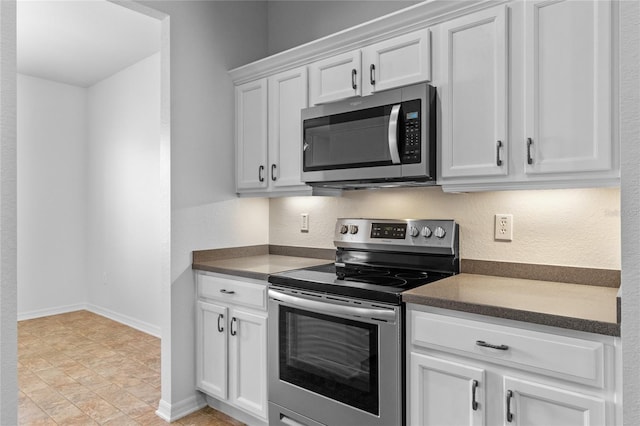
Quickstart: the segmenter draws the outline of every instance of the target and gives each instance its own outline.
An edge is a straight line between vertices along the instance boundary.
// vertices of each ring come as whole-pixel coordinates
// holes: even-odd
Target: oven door
[[[269,289],[269,398],[270,402],[321,424],[332,425],[398,425],[402,424],[401,313],[400,307],[300,291],[273,286]],[[278,425],[286,415],[270,409],[270,424]]]

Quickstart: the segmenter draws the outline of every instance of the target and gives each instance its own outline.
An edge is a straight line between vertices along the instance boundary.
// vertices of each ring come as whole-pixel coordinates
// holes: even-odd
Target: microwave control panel
[[[402,113],[404,136],[403,140],[404,142],[401,157],[402,164],[419,163],[421,160],[421,109],[420,100],[414,100],[410,101],[402,102]]]

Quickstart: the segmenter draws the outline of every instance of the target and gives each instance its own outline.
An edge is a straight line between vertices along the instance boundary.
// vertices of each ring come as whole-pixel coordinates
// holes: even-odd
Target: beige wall
[[[454,219],[461,225],[460,248],[462,259],[474,259],[612,269],[620,269],[620,189],[535,190],[452,194],[444,193],[437,187],[425,188],[371,190],[346,192],[342,197],[297,197],[274,199],[270,200],[270,244],[327,248],[333,248],[332,237],[336,218],[345,217]],[[511,213],[514,217],[514,240],[510,242],[493,241],[495,213]],[[309,213],[310,225],[309,233],[301,233],[299,229],[300,216],[302,212]]]

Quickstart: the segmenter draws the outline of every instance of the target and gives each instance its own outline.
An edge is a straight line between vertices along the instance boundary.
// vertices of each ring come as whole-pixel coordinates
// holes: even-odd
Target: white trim
[[[86,303],[81,303],[77,304],[54,307],[50,307],[43,309],[29,311],[23,312],[18,313],[17,319],[20,321],[28,320],[38,318],[67,313],[83,310],[88,310]]]
[[[158,409],[155,414],[159,417],[168,422],[172,422],[184,417],[207,406],[207,402],[201,394],[195,394],[188,398],[174,404],[171,404],[161,399],[159,403]]]
[[[209,406],[249,426],[268,426],[264,419],[258,417],[232,405],[224,401],[206,395],[206,401]]]
[[[161,338],[161,328],[157,325],[151,324],[123,314],[95,305],[89,303],[85,306],[87,311],[97,314],[123,324],[156,337]]]
[[[18,321],[33,319],[73,312],[84,310],[101,316],[138,330],[155,337],[161,338],[160,327],[114,311],[95,305],[88,303],[81,303],[79,304],[69,305],[49,308],[24,312],[18,314]]]
[[[430,0],[411,6],[319,39],[234,69],[228,72],[235,84],[239,84],[307,64],[315,61],[363,47],[367,45],[417,30],[429,27],[438,23],[475,11],[507,2],[507,0],[471,0],[461,1],[439,0]]]

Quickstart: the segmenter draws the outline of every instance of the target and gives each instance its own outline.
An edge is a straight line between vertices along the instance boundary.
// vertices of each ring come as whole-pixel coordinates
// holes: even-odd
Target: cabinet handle
[[[264,182],[264,177],[262,175],[263,169],[264,171],[264,167],[265,166],[261,165],[259,167],[258,178],[259,176],[259,182]]]
[[[224,294],[235,294],[235,291],[231,290],[221,289],[220,292]]]
[[[509,389],[506,394],[506,418],[507,422],[511,423],[513,419],[513,415],[511,411],[511,403],[513,396],[513,392]]]
[[[503,163],[500,156],[503,145],[502,141],[498,140],[496,146],[496,162],[497,166],[502,166]]]
[[[220,324],[221,319],[224,319],[224,315],[223,314],[219,314],[217,324],[217,328],[219,332],[223,332],[224,330],[224,329]]]
[[[236,318],[234,317],[232,317],[232,320],[230,326],[230,334],[233,336],[237,335],[237,331],[233,329],[235,328],[233,327],[236,322]]]
[[[476,345],[483,347],[485,347],[498,350],[502,350],[504,351],[509,349],[509,346],[505,345],[494,345],[481,340],[476,340]]]
[[[351,77],[352,83],[352,89],[355,90],[357,89],[356,79],[357,71],[356,69],[352,69]]]
[[[271,167],[271,179],[272,181],[276,181],[277,178],[276,177],[274,172],[277,167],[276,164],[272,164]]]
[[[476,400],[476,392],[479,385],[479,383],[477,380],[473,380],[472,383],[472,402],[471,404],[472,410],[477,411],[478,407],[478,403]]]
[[[531,146],[533,145],[533,141],[531,138],[527,138],[527,162],[529,165],[533,164],[533,159],[531,153]]]
[[[376,65],[372,64],[370,66],[370,83],[371,85],[375,85],[375,66]]]

